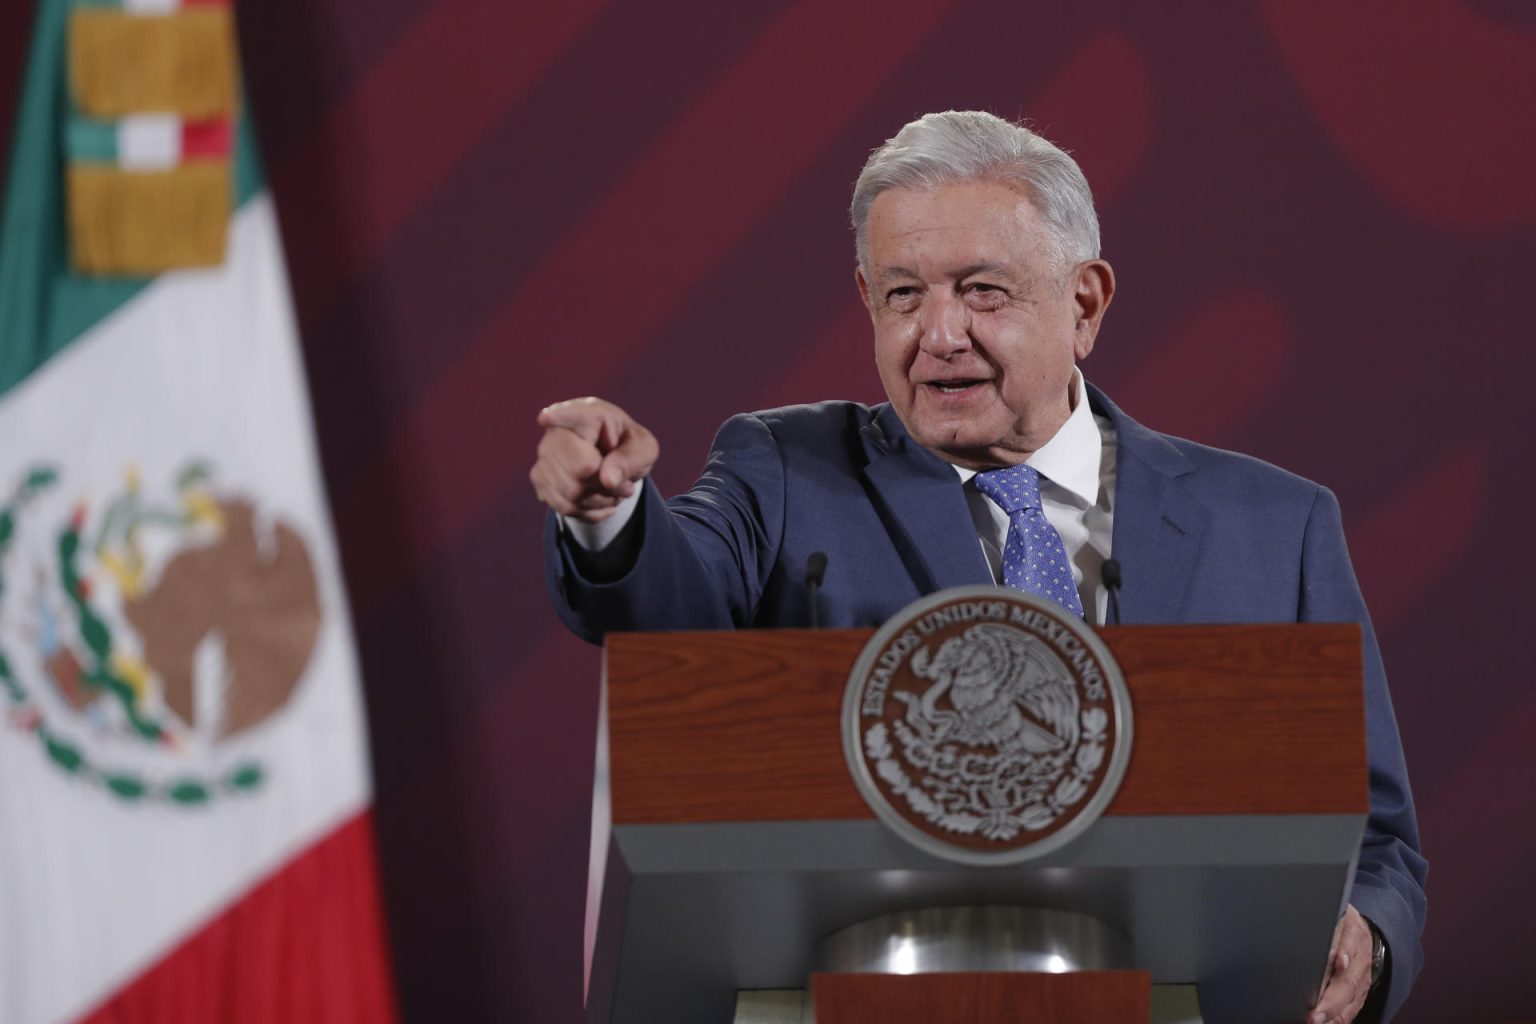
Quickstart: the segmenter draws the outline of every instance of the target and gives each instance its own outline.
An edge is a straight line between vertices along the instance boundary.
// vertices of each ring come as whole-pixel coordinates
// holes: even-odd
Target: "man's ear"
[[[1116,285],[1112,266],[1102,259],[1093,259],[1082,264],[1074,271],[1073,292],[1075,315],[1074,349],[1076,358],[1081,360],[1091,352],[1104,315],[1113,297]]]
[[[860,295],[861,300],[872,316],[873,312],[870,300],[869,290],[869,286],[862,267],[856,265],[855,272],[855,277],[856,285]]]

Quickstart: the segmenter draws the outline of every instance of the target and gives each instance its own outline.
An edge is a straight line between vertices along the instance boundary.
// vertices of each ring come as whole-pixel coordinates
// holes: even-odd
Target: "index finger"
[[[1368,960],[1351,959],[1348,953],[1341,952],[1329,959],[1332,975],[1318,1000],[1315,1008],[1307,1019],[1312,1024],[1327,1024],[1327,1022],[1352,1020],[1362,1007],[1369,990],[1369,975]]]
[[[536,422],[543,428],[558,427],[570,430],[590,442],[596,442],[602,437],[611,446],[621,434],[628,417],[619,407],[600,399],[589,397],[558,402],[546,407],[540,411]]]

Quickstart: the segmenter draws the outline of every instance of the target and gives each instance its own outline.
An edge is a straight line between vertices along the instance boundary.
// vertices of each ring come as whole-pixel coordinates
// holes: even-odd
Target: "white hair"
[[[856,182],[850,210],[860,267],[869,270],[868,219],[873,203],[880,193],[893,188],[928,190],[966,181],[991,181],[1028,186],[1030,198],[1052,233],[1057,263],[1063,267],[1100,256],[1099,228],[1090,188],[1079,166],[1065,151],[1023,125],[1009,122],[985,111],[950,111],[928,114],[909,123],[871,154]]]

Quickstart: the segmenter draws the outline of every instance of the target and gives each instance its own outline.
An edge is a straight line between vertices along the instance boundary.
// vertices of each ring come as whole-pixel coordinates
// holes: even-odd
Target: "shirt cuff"
[[[591,523],[572,517],[561,515],[559,521],[562,527],[573,541],[585,551],[600,552],[607,548],[623,530],[633,516],[642,496],[645,480],[632,494],[618,503],[613,514],[597,523]]]

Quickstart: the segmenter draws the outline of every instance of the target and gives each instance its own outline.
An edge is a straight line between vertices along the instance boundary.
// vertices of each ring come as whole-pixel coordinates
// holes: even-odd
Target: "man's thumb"
[[[657,458],[657,444],[645,433],[632,433],[604,457],[599,473],[599,480],[606,489],[617,490],[627,483],[638,482],[649,473]]]

